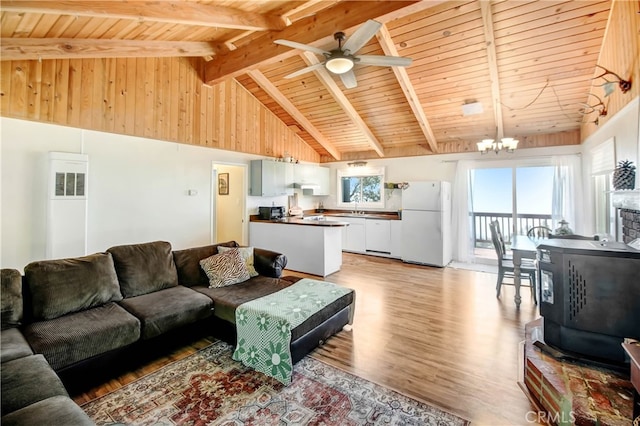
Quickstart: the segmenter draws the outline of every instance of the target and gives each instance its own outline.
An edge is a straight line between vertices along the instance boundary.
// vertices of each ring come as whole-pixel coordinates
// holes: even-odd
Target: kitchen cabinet
[[[326,196],[330,194],[330,169],[326,167],[322,167],[310,164],[294,164],[294,187],[303,189],[303,195]]]
[[[390,220],[391,234],[391,250],[390,255],[392,257],[400,259],[402,254],[402,220]]]
[[[386,253],[391,253],[391,225],[389,220],[379,219],[366,219],[365,231],[366,239],[366,251],[370,251]]]
[[[366,247],[365,243],[366,239],[366,219],[362,218],[346,218],[340,218],[341,221],[348,222],[349,226],[342,228],[342,247],[344,251],[347,251],[359,253],[366,253]]]
[[[318,166],[310,164],[294,164],[294,182],[297,184],[316,184],[315,179],[315,170]]]
[[[322,276],[326,276],[340,270],[342,262],[341,230],[350,226],[319,226],[281,223],[257,222],[252,221],[249,225],[250,245],[286,254],[288,260],[286,269]]]
[[[324,167],[317,167],[317,173],[319,189],[315,195],[326,196],[330,195],[330,168]]]
[[[249,195],[256,196],[270,196],[293,195],[293,164],[268,160],[251,160],[251,171]]]

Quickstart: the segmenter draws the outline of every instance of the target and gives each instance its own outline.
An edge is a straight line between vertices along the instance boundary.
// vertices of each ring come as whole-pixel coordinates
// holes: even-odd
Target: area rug
[[[81,408],[99,425],[125,424],[130,425],[380,425],[469,425],[466,420],[330,366],[308,356],[295,365],[292,383],[286,386],[231,359],[233,347],[223,342],[218,341],[192,355],[170,364],[111,393],[84,404]]]

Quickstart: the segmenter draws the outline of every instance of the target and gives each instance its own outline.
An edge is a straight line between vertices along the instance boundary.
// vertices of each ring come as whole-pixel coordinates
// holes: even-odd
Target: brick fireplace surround
[[[627,209],[620,209],[620,215],[622,220],[622,224],[623,242],[628,243],[637,238],[640,238],[640,211]]]
[[[631,190],[629,191],[615,191],[612,196],[612,202],[613,206],[619,209],[622,226],[622,240],[624,243],[628,243],[637,238],[640,238],[640,190]]]

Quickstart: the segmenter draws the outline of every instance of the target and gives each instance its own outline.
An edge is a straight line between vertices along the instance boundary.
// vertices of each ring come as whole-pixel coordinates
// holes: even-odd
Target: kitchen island
[[[250,246],[259,247],[285,254],[288,260],[287,269],[307,273],[324,277],[340,270],[342,263],[342,229],[350,224],[346,222],[335,220],[330,220],[323,216],[313,216],[305,218],[287,218],[276,220],[263,220],[256,216],[250,216]]]

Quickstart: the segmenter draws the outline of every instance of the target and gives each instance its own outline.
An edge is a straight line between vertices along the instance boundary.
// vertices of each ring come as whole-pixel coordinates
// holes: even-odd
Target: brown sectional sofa
[[[69,397],[58,376],[89,366],[108,364],[114,354],[142,351],[152,342],[188,328],[205,328],[210,335],[234,340],[235,308],[242,303],[287,287],[299,279],[294,277],[280,278],[287,262],[285,254],[254,248],[254,264],[259,275],[239,284],[217,289],[208,289],[208,279],[200,267],[199,261],[218,252],[218,246],[238,247],[234,241],[172,252],[169,242],[158,242],[117,246],[104,252],[76,258],[33,262],[26,266],[24,277],[16,270],[2,269],[2,327],[0,348],[2,377],[2,424],[30,424],[42,419],[59,424],[93,424],[90,420]],[[321,311],[293,330],[292,355],[294,360],[298,360],[324,340],[347,324],[354,295],[348,295]]]

